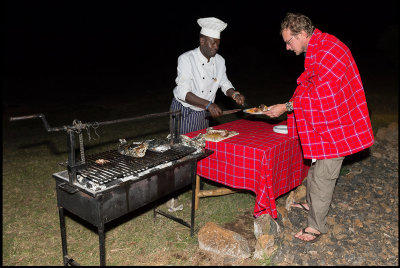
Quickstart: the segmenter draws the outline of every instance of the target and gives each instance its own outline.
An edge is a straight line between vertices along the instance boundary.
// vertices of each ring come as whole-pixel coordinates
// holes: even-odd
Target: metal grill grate
[[[117,179],[126,177],[131,175],[136,176],[141,172],[142,172],[153,167],[179,159],[196,151],[195,148],[179,145],[181,146],[175,146],[168,150],[161,153],[159,152],[147,151],[144,157],[138,158],[120,154],[117,150],[112,150],[92,155],[86,156],[86,163],[84,168],[77,171],[77,175],[79,175],[86,179],[102,185],[113,181]],[[109,162],[102,165],[94,162],[99,159],[109,160]]]

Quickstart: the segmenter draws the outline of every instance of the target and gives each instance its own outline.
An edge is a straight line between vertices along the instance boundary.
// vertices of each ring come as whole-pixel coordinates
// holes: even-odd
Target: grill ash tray
[[[140,176],[141,173],[151,168],[177,160],[196,151],[195,148],[184,146],[172,146],[169,150],[162,152],[147,151],[145,155],[141,158],[133,157],[121,154],[116,150],[112,150],[87,156],[85,165],[77,172],[78,177],[91,181],[99,185],[105,185],[109,186],[113,184],[112,182],[116,180],[131,176]],[[106,160],[104,164],[99,164],[95,162],[100,159]]]

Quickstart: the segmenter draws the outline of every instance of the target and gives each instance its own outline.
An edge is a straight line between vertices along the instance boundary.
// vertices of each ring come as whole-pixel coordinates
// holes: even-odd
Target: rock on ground
[[[221,227],[211,222],[207,222],[205,226],[201,228],[198,234],[198,238],[199,244],[200,249],[221,255],[230,256],[236,258],[249,258],[251,255],[250,249],[247,241],[244,237],[237,233],[227,229]]]
[[[269,258],[276,250],[277,248],[274,241],[275,237],[271,235],[265,234],[266,235],[261,235],[257,240],[253,257],[255,259]]]

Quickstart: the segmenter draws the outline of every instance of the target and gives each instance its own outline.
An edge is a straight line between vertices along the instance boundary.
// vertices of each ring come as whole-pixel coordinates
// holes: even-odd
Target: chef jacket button
[[[202,78],[205,79],[205,77]]]
[[[202,65],[204,66],[204,62]]]
[[[202,92],[203,94],[203,91]]]
[[[210,91],[211,93],[211,90]]]

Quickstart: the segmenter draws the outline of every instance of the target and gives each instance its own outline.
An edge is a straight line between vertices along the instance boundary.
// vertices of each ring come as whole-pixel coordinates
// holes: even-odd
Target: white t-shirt
[[[186,52],[179,56],[178,61],[176,84],[177,84],[173,91],[175,98],[185,106],[197,111],[202,111],[203,109],[189,104],[185,102],[186,95],[189,91],[201,98],[214,102],[218,88],[221,88],[222,92],[226,95],[226,91],[233,86],[227,77],[225,62],[224,58],[218,54],[211,58],[209,62],[206,57],[202,54],[199,47],[197,48]]]

